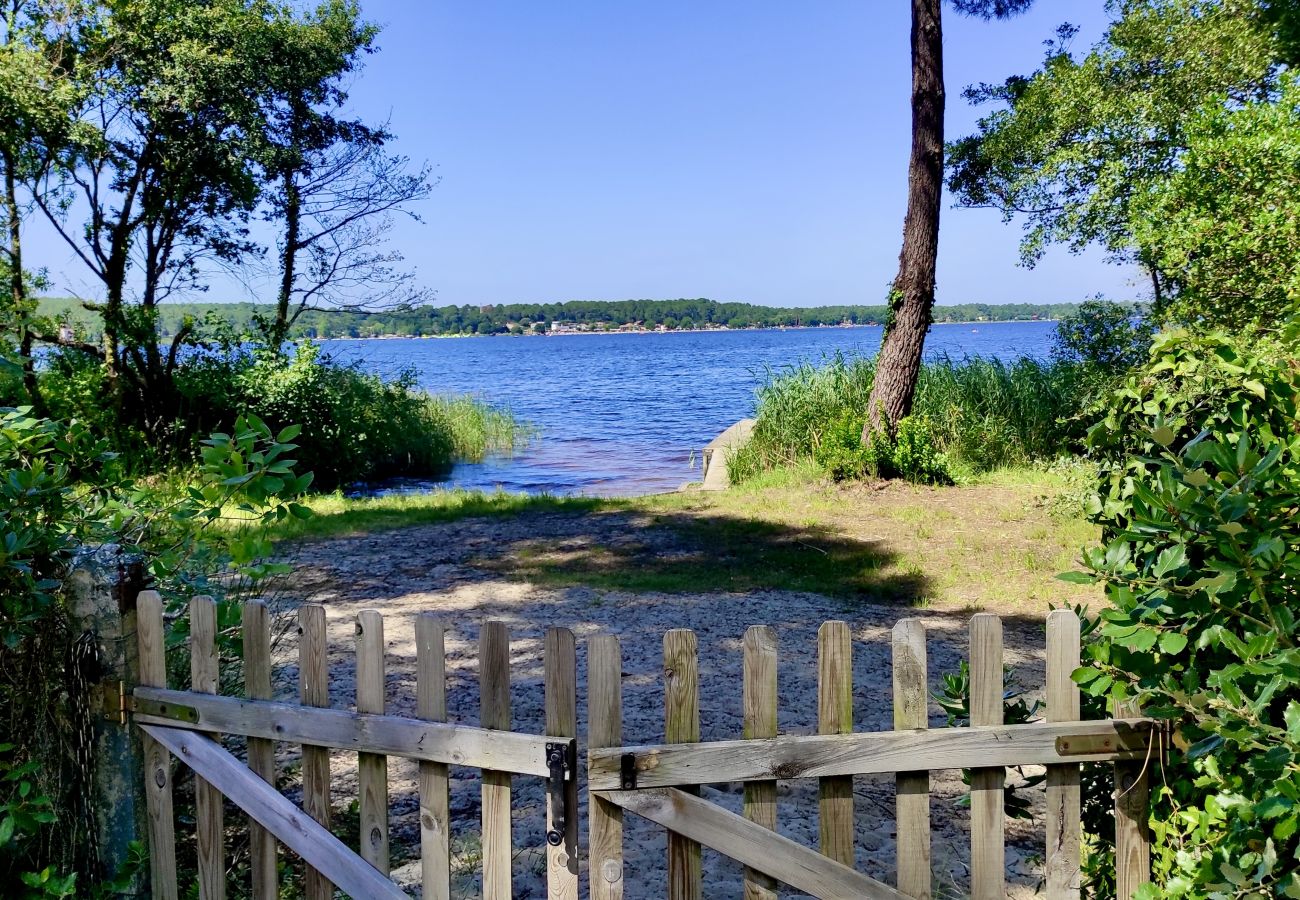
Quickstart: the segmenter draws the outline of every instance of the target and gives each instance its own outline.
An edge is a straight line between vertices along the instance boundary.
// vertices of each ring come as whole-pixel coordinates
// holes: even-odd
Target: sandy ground
[[[816,724],[816,630],[828,618],[849,621],[854,637],[855,718],[858,731],[891,728],[890,630],[901,616],[919,616],[928,630],[929,670],[934,690],[944,672],[955,671],[966,650],[967,614],[854,603],[791,592],[679,595],[606,593],[582,587],[552,589],[503,579],[493,562],[527,539],[590,532],[591,522],[578,513],[472,520],[300,544],[288,549],[286,559],[299,567],[288,590],[289,607],[301,601],[324,603],[330,630],[332,701],[338,707],[352,707],[355,695],[353,651],[355,614],[365,608],[384,613],[390,713],[415,713],[414,619],[431,610],[446,618],[448,701],[452,721],[474,725],[478,712],[476,641],[484,619],[507,621],[512,635],[512,709],[514,730],[542,733],[542,637],[547,626],[570,627],[578,639],[580,734],[586,734],[585,638],[607,632],[620,636],[624,658],[624,735],[629,744],[663,740],[661,656],[664,631],[692,627],[699,638],[703,740],[742,736],[741,639],[747,625],[773,625],[779,638],[780,727],[783,733],[812,734]],[[967,811],[953,802],[964,790],[957,771],[932,775],[933,860],[937,895],[966,895],[969,836]],[[857,865],[862,872],[892,882],[894,873],[893,782],[865,777],[856,779]],[[544,782],[519,776],[514,781],[515,897],[544,897]],[[418,894],[418,829],[414,763],[390,760],[391,823],[395,878]],[[477,770],[453,769],[455,895],[478,896],[479,785]],[[663,896],[666,839],[658,828],[629,814],[625,840],[627,897]],[[1040,794],[1034,822],[1008,822],[1007,862],[1012,895],[1030,896],[1037,882],[1043,837]],[[816,782],[807,780],[780,784],[780,832],[811,847],[817,845]],[[1042,621],[1018,618],[1005,620],[1007,659],[1025,686],[1042,685]],[[741,867],[705,850],[705,897],[741,897]],[[336,810],[342,819],[356,794],[355,755],[338,753],[333,760]],[[280,690],[291,696],[296,682],[294,634],[290,629],[278,647]],[[740,784],[705,787],[703,796],[738,812],[741,801]],[[631,524],[613,515],[600,526],[617,531]],[[932,703],[932,725],[943,725],[943,716]]]

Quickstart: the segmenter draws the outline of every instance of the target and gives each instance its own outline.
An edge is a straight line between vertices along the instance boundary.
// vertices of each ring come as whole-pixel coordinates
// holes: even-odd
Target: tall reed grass
[[[1085,400],[1078,366],[1060,361],[1046,363],[1026,358],[1010,363],[978,357],[957,360],[943,357],[926,362],[920,374],[913,413],[928,417],[938,446],[960,470],[979,472],[1062,455],[1081,437],[1080,427],[1073,419]],[[812,457],[827,431],[846,415],[864,422],[875,371],[875,359],[836,355],[816,364],[809,362],[778,370],[769,369],[757,393],[757,421],[751,441],[734,457],[728,469],[737,484],[777,467],[801,463]]]

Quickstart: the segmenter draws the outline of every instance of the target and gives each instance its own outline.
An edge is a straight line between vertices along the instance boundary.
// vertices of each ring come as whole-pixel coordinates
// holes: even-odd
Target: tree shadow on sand
[[[583,515],[540,518],[524,537],[503,542],[470,560],[471,565],[505,577],[554,586],[585,586],[598,589],[636,593],[745,592],[768,590],[811,592],[839,598],[890,604],[912,605],[930,594],[928,580],[919,568],[897,569],[898,554],[876,541],[853,538],[826,526],[800,527],[717,513],[642,513],[614,510]]]

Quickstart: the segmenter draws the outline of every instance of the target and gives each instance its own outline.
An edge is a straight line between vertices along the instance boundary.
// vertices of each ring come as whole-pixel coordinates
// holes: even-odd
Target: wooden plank
[[[386,754],[361,751],[358,756],[359,821],[360,855],[386,875],[389,871],[388,796],[388,768]],[[384,714],[386,699],[385,652],[382,614],[375,610],[363,610],[358,613],[356,624],[356,704],[358,714]]]
[[[1048,767],[1046,771],[1046,824],[1045,893],[1048,900],[1076,900],[1080,897],[1081,807],[1080,766],[1073,764]],[[1080,666],[1080,624],[1077,615],[1069,609],[1058,609],[1049,614],[1047,621],[1046,688],[1046,720],[1053,722],[1077,721],[1080,716],[1080,691],[1070,675]]]
[[[871,732],[841,735],[784,736],[767,740],[743,741],[734,740],[678,745],[649,745],[590,749],[588,777],[591,790],[618,789],[622,755],[631,755],[640,787],[663,787],[754,780],[889,774],[898,772],[968,768],[993,765],[1010,766],[1144,759],[1151,739],[1152,720],[1133,719],[883,732]],[[1119,749],[1072,753],[1057,748],[1058,738],[1066,743],[1090,745],[1106,741]]]
[[[305,707],[329,707],[328,680],[328,644],[324,606],[316,604],[305,604],[299,608],[299,678],[300,700]],[[289,735],[283,739],[302,743],[303,810],[316,822],[328,831],[331,811],[330,791],[331,781],[329,750],[320,743]],[[304,900],[333,900],[334,888],[324,873],[309,863],[305,871]],[[276,732],[279,718],[270,718],[267,724]],[[287,707],[285,711],[291,715],[298,707]],[[254,736],[269,736],[263,732]]]
[[[778,669],[776,632],[768,626],[751,626],[745,633],[743,643],[743,687],[744,739],[776,738],[778,726]],[[744,787],[743,813],[747,819],[770,830],[775,830],[777,821],[777,784],[773,781],[746,781]],[[777,900],[776,879],[759,870],[747,867],[745,871],[744,894],[746,900]]]
[[[601,792],[599,796],[682,835],[688,836],[747,866],[764,872],[796,889],[820,898],[867,898],[871,900],[898,900],[904,896],[892,888],[746,819],[679,789],[665,789]]]
[[[450,900],[450,841],[449,770],[445,763],[420,761],[418,773],[420,809],[422,891],[427,900]],[[447,716],[445,682],[445,650],[444,627],[432,613],[422,613],[416,621],[417,665],[417,715],[422,719],[444,723]]]
[[[1150,759],[1115,763],[1115,811],[1116,833],[1115,853],[1116,865],[1116,897],[1128,899],[1143,885],[1150,881],[1150,839],[1148,818],[1149,794],[1149,774],[1154,761],[1154,748]],[[1115,715],[1133,716],[1139,714],[1136,705],[1131,702],[1116,704]]]
[[[674,629],[664,634],[663,647],[666,728],[664,737],[668,743],[700,742],[699,709],[698,648],[695,633],[688,629]],[[668,900],[699,900],[702,894],[702,872],[701,849],[699,843],[677,833],[670,832],[668,839]]]
[[[243,605],[242,622],[245,693],[248,698],[266,700],[271,698],[272,665],[271,660],[271,625],[267,605],[261,600],[250,600]],[[274,900],[278,897],[277,844],[272,834],[251,818],[249,825],[251,885],[253,900]],[[247,744],[248,765],[252,771],[273,787],[276,782],[274,744],[268,739],[250,738]]]
[[[576,647],[573,632],[564,628],[549,628],[544,643],[545,727],[547,734],[565,737],[577,737]],[[577,803],[577,771],[564,784],[565,802],[570,813],[565,822],[562,844],[555,846],[547,843],[547,875],[548,897],[554,900],[577,900],[579,869]],[[551,808],[551,796],[548,790],[547,829],[552,829],[558,811]]]
[[[1005,869],[1004,806],[1005,768],[973,768],[971,775],[971,893],[973,900],[1005,900]],[[1002,724],[1004,708],[1003,645],[1001,618],[991,614],[976,614],[970,622],[970,709],[972,726]]]
[[[358,714],[350,711],[295,704],[198,695],[189,692],[141,687],[134,692],[137,701],[145,701],[136,717],[153,724],[258,737],[357,752],[369,752],[468,767],[490,769],[539,777],[546,777],[545,750],[548,736],[520,734],[459,725],[424,722],[420,719],[390,715]],[[151,712],[155,704],[186,708],[198,717],[196,722]]]
[[[907,896],[927,900],[931,897],[930,789],[928,772],[913,771],[896,775],[896,857],[898,890]],[[928,678],[925,628],[919,619],[909,618],[899,621],[892,631],[893,724],[896,730],[928,729]]]
[[[588,642],[588,746],[593,750],[601,748],[618,748],[622,742],[622,698],[621,691],[622,669],[621,651],[618,639],[611,635],[595,635]],[[588,800],[589,834],[589,893],[592,900],[623,900],[623,831],[622,808],[589,791]]]
[[[818,732],[823,735],[851,733],[853,725],[852,688],[852,651],[851,634],[847,623],[840,621],[827,621],[820,626],[818,634]],[[822,778],[819,784],[819,845],[823,854],[851,868],[855,863],[855,837],[853,784],[852,775]]]
[[[483,900],[509,900],[512,896],[511,779],[509,772],[484,770],[482,774],[482,824]],[[480,670],[480,720],[485,728],[508,731],[510,727],[510,647],[507,626],[501,621],[490,621],[483,624],[480,634],[479,654]]]
[[[223,800],[220,790],[200,777],[195,778],[195,806],[197,849],[197,879],[200,900],[223,900],[225,893],[224,829]],[[195,596],[190,603],[190,647],[192,691],[199,693],[216,694],[219,684],[219,666],[216,642],[217,633],[216,604],[211,596]]]
[[[379,900],[407,900],[404,892],[316,822],[302,814],[299,809],[210,738],[195,732],[155,725],[142,725],[145,731],[159,741],[206,780],[224,793],[235,805],[277,836],[288,848],[308,862],[311,867],[350,896]]]
[[[178,894],[176,867],[171,757],[165,746],[146,733],[141,739],[145,763],[144,777],[148,825],[148,844],[152,893],[155,900],[177,900]],[[141,685],[166,688],[167,682],[165,636],[162,599],[158,592],[150,590],[139,593],[137,600],[137,640],[139,659],[139,681]]]

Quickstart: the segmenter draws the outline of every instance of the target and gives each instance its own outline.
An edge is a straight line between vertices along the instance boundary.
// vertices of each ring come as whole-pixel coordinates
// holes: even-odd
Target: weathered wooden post
[[[88,807],[94,814],[93,832],[100,876],[111,877],[119,873],[128,859],[132,842],[145,842],[147,821],[142,776],[144,761],[139,734],[131,727],[125,704],[136,682],[138,671],[135,600],[143,585],[142,562],[113,544],[86,549],[76,556],[69,574],[69,608],[80,651],[72,664],[79,666],[86,680],[89,727],[76,737],[90,746],[79,748],[92,766],[86,777],[90,792]],[[146,896],[147,881],[142,875],[120,896]]]

